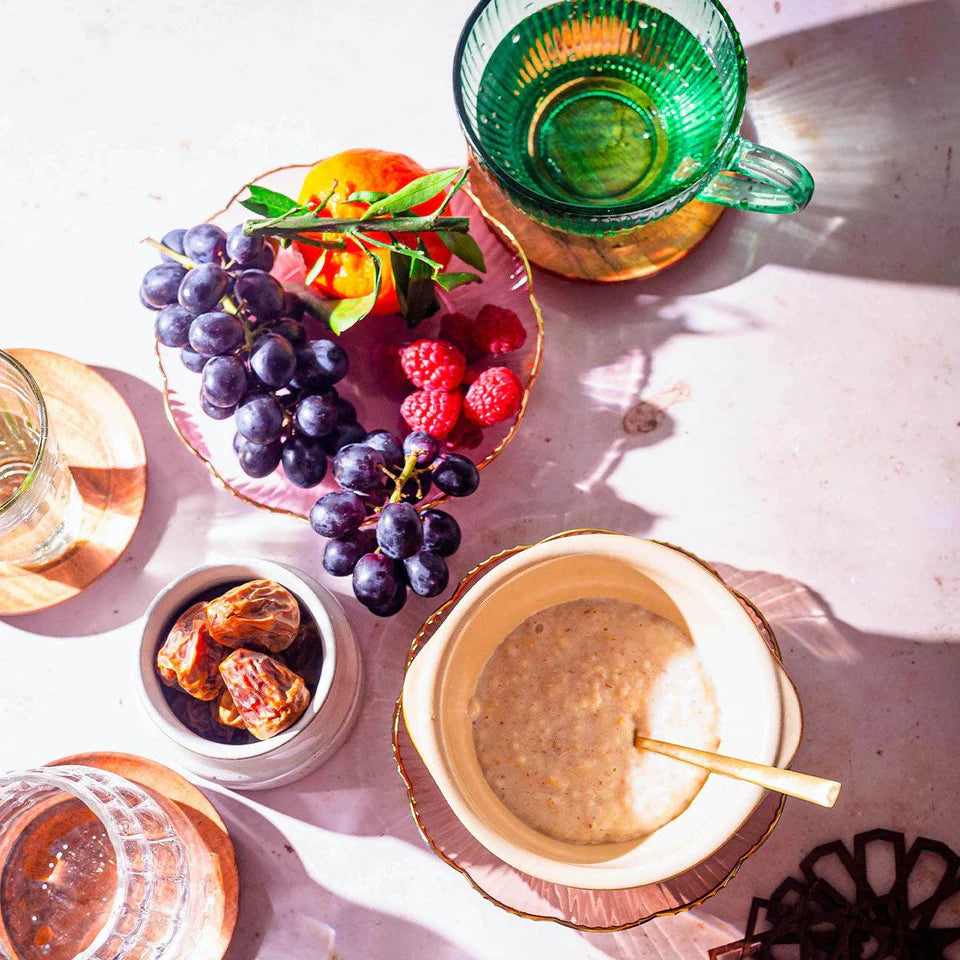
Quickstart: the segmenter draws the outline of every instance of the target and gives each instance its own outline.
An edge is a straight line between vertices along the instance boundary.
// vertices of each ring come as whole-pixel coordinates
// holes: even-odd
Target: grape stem
[[[197,264],[190,258],[147,236],[142,242],[146,243],[187,269],[193,269]]]
[[[408,481],[417,474],[417,466],[418,452],[413,452],[406,455],[403,469],[399,476],[395,477],[395,488],[389,499],[389,503],[395,503],[401,500],[403,488]]]
[[[250,236],[264,234],[279,236],[293,235],[304,232],[335,233],[352,234],[387,227],[391,233],[415,233],[439,231],[468,233],[470,224],[469,217],[446,217],[433,215],[420,217],[390,217],[365,219],[355,218],[340,219],[332,218],[319,218],[314,215],[290,217],[279,223],[275,220],[249,220],[243,224],[243,234]]]

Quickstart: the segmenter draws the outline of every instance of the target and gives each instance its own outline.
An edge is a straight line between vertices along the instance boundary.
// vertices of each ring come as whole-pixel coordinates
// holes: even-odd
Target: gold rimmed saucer
[[[512,420],[484,431],[482,444],[475,450],[464,451],[481,470],[489,467],[515,436],[520,427],[542,363],[544,339],[544,321],[534,294],[530,265],[521,246],[506,227],[497,223],[472,194],[465,190],[453,198],[450,212],[471,218],[471,232],[483,252],[488,268],[483,282],[440,293],[443,310],[410,332],[398,317],[369,317],[344,334],[340,340],[351,356],[369,357],[379,344],[435,335],[441,313],[454,310],[473,315],[485,302],[513,308],[527,331],[527,342],[521,350],[497,359],[518,374],[525,388],[520,408]],[[271,512],[307,520],[310,509],[318,497],[332,487],[324,485],[306,490],[292,485],[279,471],[258,480],[247,476],[240,470],[232,445],[234,431],[232,419],[218,422],[205,417],[199,403],[199,378],[181,367],[178,351],[156,344],[155,349],[162,380],[163,402],[169,422],[186,448],[204,464],[216,483],[242,501]],[[361,421],[370,429],[403,429],[399,414],[401,398],[383,395],[382,380],[373,364],[355,363],[340,388],[358,407]],[[303,173],[313,164],[290,164],[264,172],[250,181],[292,195],[298,194]],[[223,208],[208,218],[227,229],[249,215],[238,203],[248,184],[236,192]],[[435,506],[448,498],[436,490],[426,497]]]
[[[437,855],[464,876],[481,895],[509,913],[529,919],[550,921],[586,932],[610,932],[629,928],[662,916],[677,914],[700,904],[723,888],[735,875],[743,862],[763,844],[779,820],[785,802],[782,796],[768,793],[736,833],[720,848],[697,866],[665,881],[626,889],[595,890],[570,887],[541,880],[515,869],[486,850],[458,820],[415,749],[402,720],[402,693],[394,713],[393,742],[398,770],[405,783],[412,815],[422,836]],[[509,548],[487,559],[468,573],[449,600],[429,617],[411,644],[407,665],[441,625],[457,602],[476,580],[505,559],[536,545],[530,544]],[[779,662],[780,654],[772,629],[760,611],[748,599],[724,584],[743,606],[767,647]],[[723,582],[718,573],[698,557],[671,544],[662,544],[688,556]],[[574,530],[562,532],[540,543],[588,533],[611,533],[604,530]]]

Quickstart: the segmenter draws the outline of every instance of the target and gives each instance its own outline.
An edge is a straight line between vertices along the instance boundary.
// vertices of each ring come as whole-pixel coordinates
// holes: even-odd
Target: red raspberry
[[[411,430],[421,430],[440,440],[445,439],[455,426],[461,410],[462,402],[460,393],[450,393],[434,390],[418,390],[408,396],[401,405],[401,415]]]
[[[478,349],[474,342],[473,333],[474,321],[462,313],[452,313],[444,315],[441,319],[439,336],[457,347],[463,354],[468,362],[478,359],[484,355],[483,351]]]
[[[423,389],[445,391],[453,390],[461,384],[466,364],[463,353],[450,343],[442,340],[420,339],[404,348],[400,354],[400,362],[406,376],[414,385]]]
[[[521,405],[523,394],[523,387],[515,372],[505,367],[494,367],[483,372],[468,389],[463,401],[463,412],[468,419],[483,426],[490,426],[501,422],[514,415]]]
[[[483,354],[496,355],[506,354],[522,347],[526,339],[526,332],[516,313],[508,309],[487,303],[479,312],[473,324],[472,335],[474,347]]]

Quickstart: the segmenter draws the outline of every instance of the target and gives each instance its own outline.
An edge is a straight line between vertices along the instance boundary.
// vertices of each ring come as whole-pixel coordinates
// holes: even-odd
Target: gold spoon
[[[635,734],[634,742],[636,747],[706,769],[714,773],[749,782],[780,793],[826,807],[833,807],[837,800],[841,789],[839,782],[797,772],[787,769],[769,766],[676,744],[647,738]]]

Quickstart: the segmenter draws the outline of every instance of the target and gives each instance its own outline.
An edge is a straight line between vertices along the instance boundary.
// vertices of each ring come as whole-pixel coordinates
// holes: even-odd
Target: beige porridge
[[[633,733],[709,750],[718,748],[718,716],[712,688],[703,672],[692,642],[676,626],[638,605],[607,598],[589,598],[547,608],[524,621],[496,648],[479,680],[471,706],[474,740],[482,771],[497,795],[519,818],[542,833],[577,844],[631,840],[654,831],[681,813],[701,788],[707,773],[688,764],[636,749]]]

